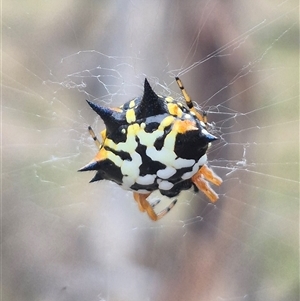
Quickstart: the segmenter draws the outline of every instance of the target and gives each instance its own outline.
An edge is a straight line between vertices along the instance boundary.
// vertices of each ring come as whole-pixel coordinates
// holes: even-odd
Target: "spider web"
[[[181,1],[99,1],[3,2],[2,25],[2,187],[2,300],[206,300],[210,301],[299,300],[299,146],[298,1],[254,1],[250,2],[209,0],[180,2]],[[117,106],[141,94],[143,81],[146,76],[157,93],[183,99],[174,76],[179,76],[196,105],[207,110],[213,133],[219,137],[208,152],[209,164],[224,181],[216,190],[220,198],[216,204],[209,203],[205,196],[188,191],[181,194],[176,205],[166,217],[155,223],[139,211],[130,193],[109,182],[87,184],[94,174],[75,172],[96,155],[96,148],[87,131],[90,124],[98,134],[104,125],[87,105],[85,98],[104,105]],[[170,200],[163,198],[161,208],[169,204]]]

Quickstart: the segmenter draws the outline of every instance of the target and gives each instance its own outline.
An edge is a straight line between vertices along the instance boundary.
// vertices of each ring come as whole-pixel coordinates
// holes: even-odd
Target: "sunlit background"
[[[135,301],[147,300],[230,301],[299,301],[299,13],[299,1],[237,1],[200,0],[178,1],[162,0],[146,1],[56,1],[15,1],[2,1],[2,296],[2,300]],[[109,106],[117,106],[141,94],[143,81],[146,76],[156,92],[180,98],[181,94],[174,80],[179,75],[194,101],[207,111],[215,135],[220,138],[209,151],[209,164],[224,181],[221,187],[215,189],[220,197],[215,205],[210,204],[202,193],[185,192],[169,214],[156,223],[139,211],[131,193],[110,182],[88,183],[94,173],[77,173],[78,169],[90,161],[97,150],[86,129],[90,124],[98,134],[104,125],[87,105],[85,99]],[[162,207],[171,202],[163,198]]]

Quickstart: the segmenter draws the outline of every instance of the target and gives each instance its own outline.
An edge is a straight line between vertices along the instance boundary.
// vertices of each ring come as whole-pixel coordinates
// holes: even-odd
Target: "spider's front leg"
[[[208,181],[218,186],[222,183],[222,179],[215,174],[210,168],[205,165],[204,164],[192,178],[192,181],[197,187],[200,190],[209,198],[212,203],[216,202],[218,198],[218,196],[214,190],[210,187],[207,181]]]
[[[88,131],[91,136],[93,139],[98,149],[100,149],[101,145],[101,144],[94,132],[91,126],[88,126]]]
[[[160,219],[166,215],[175,205],[177,201],[177,200],[172,201],[172,203],[166,208],[157,214],[155,212],[153,208],[154,206],[151,206],[149,202],[146,200],[147,198],[150,194],[142,194],[135,192],[134,193],[134,198],[135,200],[138,204],[140,211],[144,212],[146,211],[151,220],[156,221]]]
[[[179,77],[175,77],[176,82],[179,87],[186,102],[186,104],[190,110],[191,111],[196,115],[198,119],[206,124],[207,124],[207,116],[206,112],[203,111],[201,115],[197,110],[196,110],[194,106],[191,98],[185,89]]]

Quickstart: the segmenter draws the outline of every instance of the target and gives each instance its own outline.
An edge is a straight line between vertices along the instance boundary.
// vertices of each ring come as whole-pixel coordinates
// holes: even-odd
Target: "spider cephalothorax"
[[[170,197],[175,197],[182,191],[194,186],[195,190],[199,189],[205,193],[213,203],[219,197],[209,186],[205,179],[217,185],[221,184],[222,180],[211,171],[205,164],[207,160],[206,152],[211,142],[218,139],[206,130],[206,117],[196,111],[180,80],[175,78],[183,93],[187,107],[170,97],[159,96],[154,92],[146,79],[145,79],[143,96],[134,99],[117,108],[108,108],[100,106],[88,101],[89,106],[102,118],[107,128],[101,132],[103,143],[99,142],[91,128],[89,130],[99,148],[99,152],[91,162],[79,170],[88,171],[93,170],[97,171],[91,182],[102,180],[110,180],[120,185],[125,189],[134,191],[134,198],[138,203],[141,211],[146,211],[152,220],[156,220],[164,216],[175,204],[175,199],[172,204],[157,215],[146,199],[154,190],[159,190],[161,194]]]

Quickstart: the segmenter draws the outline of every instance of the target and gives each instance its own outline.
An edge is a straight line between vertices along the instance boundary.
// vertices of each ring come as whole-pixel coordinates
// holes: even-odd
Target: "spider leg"
[[[94,132],[92,128],[91,127],[90,125],[88,128],[89,135],[90,134],[94,141],[98,149],[100,149],[101,145],[101,144]]]
[[[201,119],[203,120],[199,119],[198,114],[197,116],[199,120],[204,122],[206,126],[207,124],[208,126],[207,116],[207,112],[206,111],[202,111],[202,115],[199,115],[203,118]],[[199,114],[198,111],[197,113]]]
[[[152,208],[153,208],[160,203],[161,200],[159,199],[158,198],[155,202],[151,203]]]
[[[146,199],[150,195],[148,194],[141,194],[134,192],[134,199],[137,201],[140,211],[144,212],[145,211],[146,211],[151,220],[156,221],[160,219],[166,215],[174,206],[176,204],[177,200],[172,201],[172,203],[166,208],[157,214],[155,212],[153,208]]]
[[[138,204],[139,209],[141,212],[145,212],[146,209],[145,208],[143,204],[142,199],[143,197],[146,201],[146,199],[150,194],[151,193],[147,194],[141,194],[134,192],[133,195],[135,200]]]
[[[200,190],[209,198],[212,203],[213,203],[217,202],[218,196],[214,190],[212,189],[207,181],[208,181],[218,186],[222,183],[222,180],[209,168],[205,165],[203,165],[196,174],[192,177],[192,181],[197,187]]]
[[[223,182],[221,178],[214,173],[212,169],[210,169],[207,165],[203,165],[200,169],[201,173],[204,177],[205,179],[214,184],[218,186],[220,186],[222,183]]]
[[[178,85],[181,90],[183,96],[186,102],[186,104],[190,110],[191,111],[196,115],[198,119],[206,124],[207,124],[207,116],[206,112],[203,112],[202,115],[196,110],[194,106],[191,98],[186,91],[179,77],[175,77],[175,79]]]

